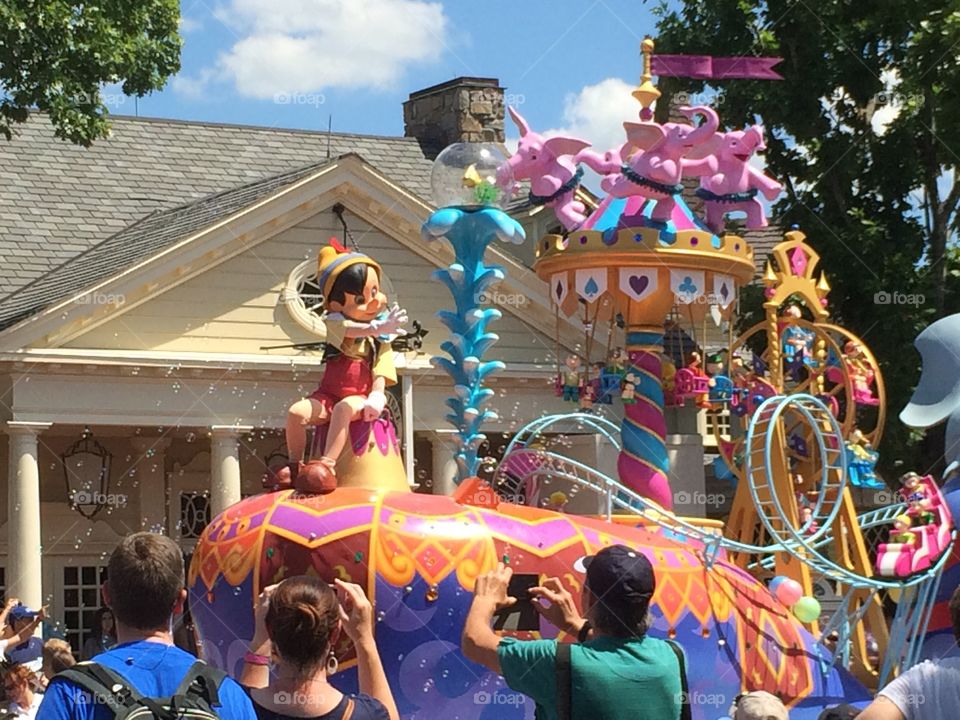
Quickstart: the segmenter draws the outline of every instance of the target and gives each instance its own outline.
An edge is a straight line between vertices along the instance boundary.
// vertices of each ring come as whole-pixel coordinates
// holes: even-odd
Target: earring
[[[339,664],[338,661],[332,650],[327,659],[326,664],[326,673],[328,676],[333,675],[337,673]]]

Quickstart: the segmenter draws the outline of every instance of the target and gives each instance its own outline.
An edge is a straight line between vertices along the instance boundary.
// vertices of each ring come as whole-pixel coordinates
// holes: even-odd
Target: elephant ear
[[[528,123],[513,107],[508,105],[507,108],[508,112],[520,131],[521,136],[527,135],[530,131]]]
[[[643,150],[647,150],[666,136],[664,129],[660,125],[653,123],[644,123],[624,122],[623,125],[629,142],[628,145]]]
[[[714,135],[707,141],[694,146],[684,153],[685,158],[693,160],[700,160],[716,154],[721,148],[724,142],[724,133],[714,133]]]
[[[591,143],[577,138],[565,136],[559,136],[546,139],[543,147],[555,157],[560,157],[566,155],[575,155],[582,150],[591,146]]]

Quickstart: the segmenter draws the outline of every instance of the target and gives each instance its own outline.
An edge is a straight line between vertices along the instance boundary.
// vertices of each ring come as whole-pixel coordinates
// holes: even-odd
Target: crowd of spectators
[[[46,608],[32,609],[10,597],[0,611],[0,665],[4,687],[0,715],[31,720],[109,720],[142,705],[156,718],[181,716],[257,720],[400,720],[374,639],[374,609],[361,586],[336,579],[333,586],[316,577],[294,576],[262,590],[255,612],[255,633],[237,680],[197,659],[196,639],[186,607],[183,557],[175,542],[159,534],[136,533],[122,540],[110,557],[102,598],[78,665],[69,642],[53,636],[44,643],[35,635],[47,619]],[[512,570],[503,563],[478,578],[461,640],[464,658],[501,675],[510,688],[535,702],[541,720],[688,720],[692,716],[684,653],[679,644],[651,636],[649,606],[657,585],[653,567],[642,552],[617,544],[585,559],[586,576],[578,603],[559,578],[545,578],[523,598],[510,597]],[[866,709],[844,704],[824,710],[819,720],[934,720],[951,717],[960,705],[960,659],[948,658],[918,664],[885,686]],[[577,641],[517,640],[492,629],[496,617],[523,599],[549,622]],[[759,689],[734,697],[726,715],[732,720],[789,720],[789,711],[777,696]],[[350,694],[337,687],[339,658],[356,658],[360,693]],[[960,588],[949,603],[956,639],[960,644]]]

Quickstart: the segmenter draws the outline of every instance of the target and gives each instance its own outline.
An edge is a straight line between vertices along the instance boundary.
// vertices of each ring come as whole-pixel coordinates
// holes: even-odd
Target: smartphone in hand
[[[539,575],[535,573],[529,574],[514,574],[511,578],[508,588],[508,595],[516,598],[517,602],[511,606],[500,610],[494,614],[493,630],[524,631],[540,631],[539,614],[532,604],[535,600],[529,593],[530,588],[540,585]]]

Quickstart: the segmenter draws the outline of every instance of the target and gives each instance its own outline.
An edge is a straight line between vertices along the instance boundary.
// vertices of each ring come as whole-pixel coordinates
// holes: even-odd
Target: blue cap
[[[654,570],[649,560],[643,553],[622,545],[613,545],[603,549],[593,556],[583,559],[586,570],[586,584],[591,593],[607,605],[624,603],[631,604],[650,600],[654,592],[656,585]]]
[[[37,615],[37,611],[32,610],[26,606],[19,604],[11,609],[8,615],[8,623],[24,620],[31,620]]]

